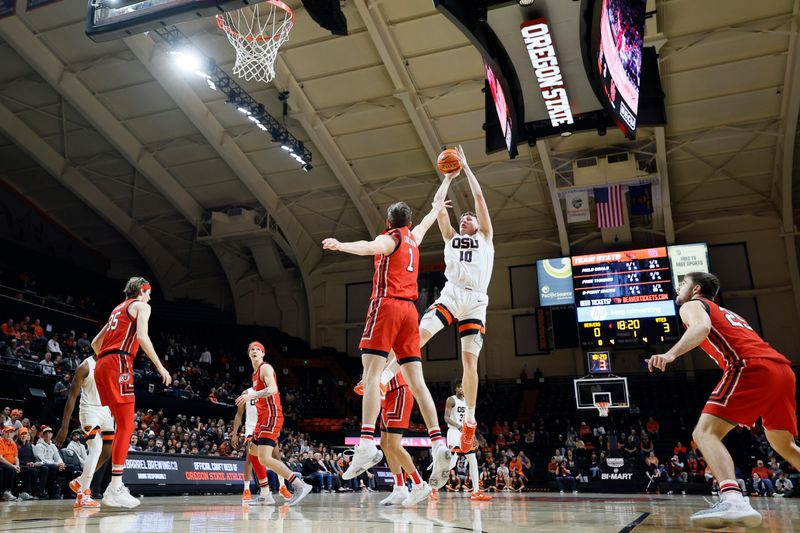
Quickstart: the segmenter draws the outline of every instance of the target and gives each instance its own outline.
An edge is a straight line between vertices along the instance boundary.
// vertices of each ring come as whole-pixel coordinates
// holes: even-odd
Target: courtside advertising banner
[[[133,487],[145,485],[183,486],[194,486],[199,489],[211,491],[234,485],[240,489],[244,479],[244,461],[240,459],[217,457],[150,453],[130,452],[126,462],[123,478],[124,484]]]

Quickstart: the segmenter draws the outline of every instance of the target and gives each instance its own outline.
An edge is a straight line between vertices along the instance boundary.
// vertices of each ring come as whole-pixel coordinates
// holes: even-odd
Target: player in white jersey
[[[68,486],[76,495],[74,508],[99,507],[100,503],[92,499],[90,485],[96,469],[109,459],[115,432],[115,424],[109,408],[101,404],[94,378],[96,359],[94,355],[87,358],[79,365],[74,374],[62,419],[62,424],[55,440],[58,446],[62,445],[67,436],[69,425],[76,399],[80,394],[79,420],[84,433],[84,439],[88,449],[88,453],[81,476],[71,481]]]
[[[234,448],[238,447],[239,433],[243,414],[245,418],[245,435],[244,446],[245,456],[243,502],[248,502],[252,500],[250,489],[253,469],[256,473],[257,479],[265,479],[267,470],[260,462],[257,457],[257,451],[252,445],[252,438],[257,422],[258,417],[255,398],[245,402],[241,403],[237,409],[232,428],[231,442]],[[279,477],[280,493],[287,501],[292,498],[292,493],[286,486],[283,479]],[[252,387],[245,390],[244,395],[255,392]]]
[[[477,424],[475,420],[475,410],[479,380],[478,373],[478,357],[483,344],[488,299],[487,290],[491,277],[494,261],[493,231],[489,211],[480,186],[465,157],[463,150],[459,145],[458,150],[461,167],[466,176],[474,199],[475,213],[466,212],[461,215],[458,234],[453,228],[446,210],[440,211],[437,221],[445,243],[446,283],[438,299],[426,312],[420,323],[420,335],[422,344],[426,343],[431,337],[457,320],[461,342],[463,371],[462,380],[466,409],[459,449],[466,452],[471,449]],[[460,171],[444,177],[448,181],[458,175]]]
[[[480,489],[479,474],[475,447],[465,452],[460,447],[463,425],[465,420],[467,407],[464,398],[462,383],[460,381],[455,383],[454,394],[447,399],[446,404],[444,418],[448,426],[447,437],[447,444],[454,453],[451,462],[451,470],[456,464],[459,456],[465,456],[469,466],[469,473],[472,484],[472,491],[471,500],[476,501],[488,501],[493,499]]]

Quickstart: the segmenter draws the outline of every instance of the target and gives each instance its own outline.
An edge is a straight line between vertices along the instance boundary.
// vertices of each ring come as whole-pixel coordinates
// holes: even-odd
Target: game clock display
[[[590,374],[609,374],[612,372],[610,352],[608,351],[592,351],[587,352],[588,370]]]
[[[666,247],[577,256],[572,257],[573,284],[581,344],[584,348],[609,347],[633,347],[656,343],[674,342],[678,338],[672,274]]]
[[[579,324],[581,345],[585,348],[606,347],[615,347],[620,348],[641,346],[656,343],[676,342],[678,338],[675,323],[675,317],[650,317],[643,318],[608,321],[585,322]]]

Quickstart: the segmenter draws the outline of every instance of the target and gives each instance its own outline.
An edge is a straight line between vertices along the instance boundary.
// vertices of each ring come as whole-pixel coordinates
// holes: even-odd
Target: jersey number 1
[[[413,272],[414,271],[413,260],[413,250],[412,248],[408,248],[409,256],[410,256],[409,263],[407,267],[407,271],[409,272]]]

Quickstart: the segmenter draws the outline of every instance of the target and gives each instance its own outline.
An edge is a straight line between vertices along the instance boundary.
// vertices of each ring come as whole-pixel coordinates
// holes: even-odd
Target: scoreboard
[[[581,345],[586,348],[634,347],[655,343],[675,342],[678,337],[672,273],[666,247],[576,256],[572,256],[573,285]]]

